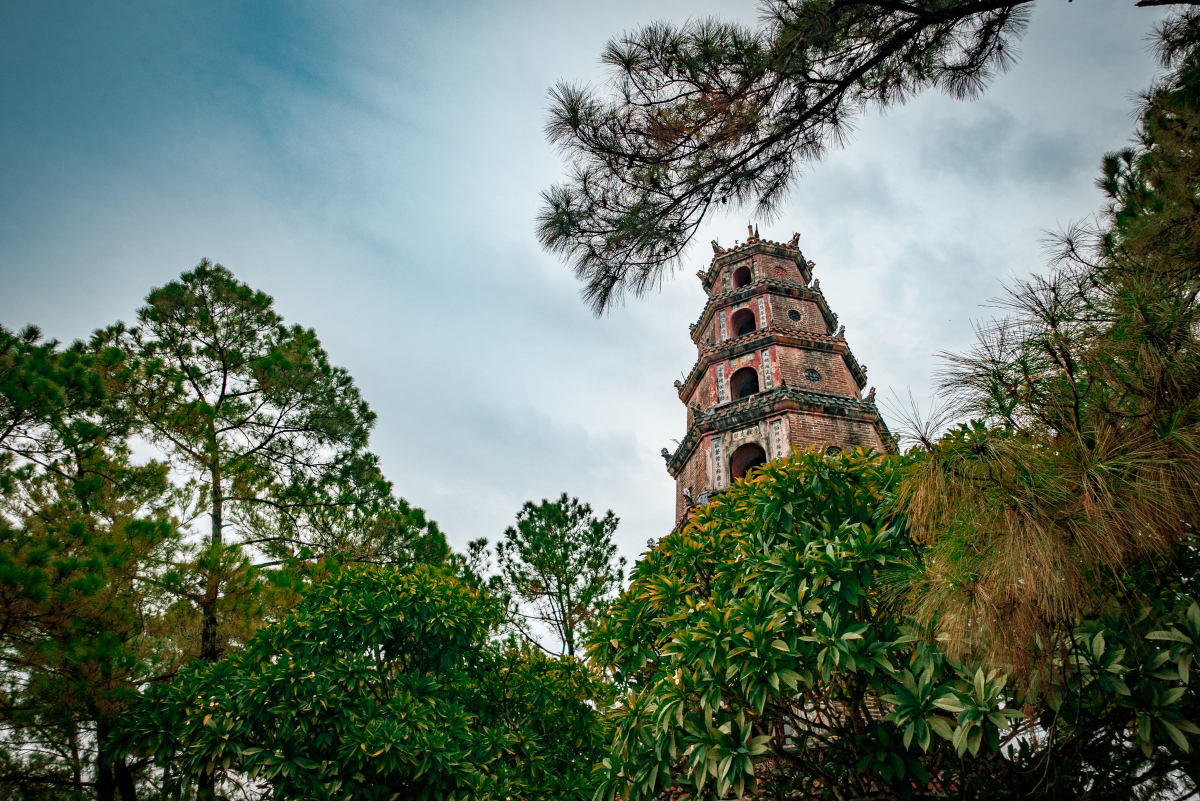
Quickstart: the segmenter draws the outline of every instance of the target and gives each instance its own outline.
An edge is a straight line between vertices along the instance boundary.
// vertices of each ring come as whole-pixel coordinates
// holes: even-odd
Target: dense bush
[[[896,488],[926,457],[876,457],[860,452],[829,459],[813,452],[767,464],[706,507],[635,566],[630,586],[591,639],[591,655],[624,692],[612,715],[616,735],[603,767],[605,797],[655,798],[674,787],[698,799],[756,793],[768,798],[915,798],[953,795],[968,798],[1126,798],[1173,783],[1186,785],[1194,764],[1186,733],[1200,733],[1190,721],[1200,711],[1188,671],[1200,633],[1200,609],[1187,593],[1194,552],[1129,575],[1154,602],[1134,618],[1116,613],[1079,622],[1059,652],[1045,685],[1028,689],[976,661],[952,660],[928,632],[905,626],[903,612],[908,575],[922,560],[892,502]]]
[[[273,797],[315,799],[590,799],[590,773],[602,739],[593,701],[599,688],[581,663],[570,658],[554,659],[515,644],[488,641],[504,610],[499,602],[440,568],[354,568],[334,576],[311,592],[288,619],[261,629],[245,650],[214,665],[195,664],[169,685],[149,691],[129,719],[128,736],[135,749],[177,769],[175,782],[193,782],[205,773],[217,774],[225,787],[269,785]]]

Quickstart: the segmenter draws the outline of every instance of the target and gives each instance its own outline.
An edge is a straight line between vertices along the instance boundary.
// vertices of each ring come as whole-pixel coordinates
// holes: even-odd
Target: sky
[[[33,323],[63,342],[134,315],[144,296],[207,257],[272,296],[286,321],[315,329],[334,363],[348,369],[378,417],[371,443],[398,492],[437,521],[456,549],[479,536],[497,540],[525,501],[570,494],[619,516],[618,547],[631,560],[673,526],[674,488],[659,452],[684,436],[685,410],[671,386],[697,357],[688,335],[706,300],[694,272],[709,265],[713,237],[727,245],[746,236],[747,210],[707,220],[683,265],[661,290],[597,318],[589,314],[570,270],[536,244],[539,193],[564,176],[564,166],[543,138],[549,88],[560,80],[605,85],[599,55],[607,39],[654,21],[716,16],[755,25],[761,10],[752,2],[645,0],[634,2],[73,2],[0,0],[0,323],[11,329]],[[1041,0],[1014,67],[971,103],[926,93],[904,107],[862,115],[845,147],[805,170],[775,219],[756,221],[764,238],[787,240],[794,230],[878,395],[930,396],[940,353],[970,346],[973,321],[990,317],[1004,280],[1044,269],[1046,234],[1099,211],[1103,199],[1094,185],[1103,153],[1125,146],[1133,133],[1133,100],[1156,74],[1147,34],[1164,12],[1135,8],[1132,0]]]

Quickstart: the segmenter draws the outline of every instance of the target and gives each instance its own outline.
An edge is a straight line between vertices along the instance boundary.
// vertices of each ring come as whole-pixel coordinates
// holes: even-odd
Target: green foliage
[[[813,452],[767,463],[698,512],[634,567],[632,582],[589,638],[589,658],[612,675],[624,694],[610,713],[614,736],[599,797],[656,798],[674,788],[698,799],[756,794],[773,798],[918,798],[942,796],[951,787],[962,798],[1073,798],[1088,793],[1117,798],[1191,792],[1197,696],[1186,677],[1194,639],[1188,586],[1195,564],[1163,565],[1134,577],[1156,600],[1133,619],[1114,606],[1109,614],[1080,623],[1040,687],[1026,689],[993,668],[949,658],[940,643],[903,624],[904,577],[923,552],[909,540],[893,496],[922,457],[880,457],[861,452],[828,458]]]
[[[24,799],[83,797],[89,787],[100,798],[133,798],[135,771],[113,744],[112,729],[143,681],[172,669],[178,654],[156,628],[159,621],[152,576],[157,566],[172,560],[179,543],[174,521],[168,515],[167,471],[163,463],[134,464],[130,458],[124,421],[112,407],[92,358],[80,345],[61,350],[55,342],[40,342],[36,328],[14,335],[0,327],[0,621],[0,788],[15,788]]]
[[[533,639],[528,623],[534,621],[549,625],[568,655],[574,656],[577,639],[621,584],[625,559],[617,556],[612,538],[619,521],[610,509],[603,518],[595,518],[590,506],[564,494],[555,503],[544,499],[539,506],[527,501],[517,516],[517,525],[506,530],[504,540],[498,544],[496,552],[499,570],[499,585],[517,601],[510,617],[524,634]]]
[[[211,661],[246,642],[263,619],[281,618],[307,589],[350,562],[402,565],[444,562],[450,553],[436,524],[395,495],[365,444],[373,417],[345,371],[331,366],[313,331],[283,325],[267,296],[236,281],[226,269],[206,263],[150,295],[134,330],[118,324],[66,349],[43,341],[34,327],[15,335],[0,327],[0,782],[3,791],[17,787],[23,797],[132,797],[158,783],[211,798],[217,776],[207,775],[196,789],[179,785],[179,771],[166,762],[158,775],[114,746],[112,729],[146,683],[170,680],[179,664],[198,656]],[[168,461],[131,459],[131,441],[140,434]],[[197,543],[192,525],[206,516],[211,530]]]
[[[1032,0],[946,0],[900,3],[871,0],[767,0],[762,5],[762,27],[753,28],[706,18],[677,26],[658,22],[609,42],[601,58],[610,71],[616,97],[602,96],[589,88],[560,83],[554,90],[547,135],[570,162],[570,181],[544,192],[538,237],[546,248],[565,255],[585,284],[584,297],[598,314],[630,292],[639,296],[660,283],[666,268],[677,262],[706,214],[725,204],[756,204],[758,212],[769,215],[785,195],[800,164],[820,158],[829,146],[844,141],[856,115],[871,104],[882,108],[899,104],[923,90],[935,87],[958,99],[976,96],[995,72],[1013,63],[1012,42],[1023,33]]]
[[[1110,202],[1095,225],[1073,227],[1062,236],[1060,257],[1049,274],[1016,283],[1008,292],[1009,317],[981,329],[979,344],[967,354],[951,356],[943,387],[963,414],[975,418],[937,441],[904,492],[904,506],[914,537],[930,551],[910,590],[910,609],[923,624],[936,627],[955,657],[986,657],[995,667],[1016,669],[1024,676],[1044,670],[1085,619],[1106,616],[1112,603],[1137,618],[1159,583],[1138,578],[1146,565],[1171,572],[1174,559],[1189,559],[1200,523],[1200,198],[1200,16],[1193,12],[1170,19],[1158,38],[1167,73],[1141,100],[1137,146],[1105,157],[1100,185]]]
[[[438,561],[447,555],[444,540],[434,524],[394,496],[366,445],[374,417],[346,370],[332,366],[313,330],[284,325],[270,297],[240,282],[225,268],[206,262],[148,296],[134,329],[118,325],[97,333],[93,347],[101,352],[123,407],[142,433],[166,453],[175,472],[186,477],[192,517],[207,516],[211,532],[192,564],[176,572],[172,587],[183,602],[177,609],[181,616],[192,613],[198,641],[189,652],[211,662],[250,635],[259,615],[258,581],[248,563],[250,556],[291,567],[327,556],[387,563],[409,563],[420,557]]]
[[[438,568],[410,569],[357,567],[339,573],[312,591],[289,618],[261,629],[245,650],[214,665],[194,665],[170,685],[150,691],[129,723],[127,735],[139,749],[169,764],[177,758],[182,779],[217,769],[230,772],[229,781],[269,786],[275,797],[323,799],[582,799],[592,795],[590,769],[601,741],[598,718],[592,706],[599,688],[581,663],[569,658],[551,659],[534,650],[489,642],[488,637],[503,617],[503,603]]]

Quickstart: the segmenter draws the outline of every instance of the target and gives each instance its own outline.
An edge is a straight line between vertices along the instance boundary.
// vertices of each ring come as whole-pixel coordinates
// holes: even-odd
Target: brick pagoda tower
[[[746,242],[726,251],[713,241],[714,255],[709,269],[698,273],[709,299],[691,333],[699,356],[686,381],[674,383],[687,410],[687,433],[675,453],[662,449],[669,473],[677,480],[676,523],[686,520],[693,505],[701,505],[756,465],[815,445],[830,454],[861,445],[892,453],[896,446],[874,403],[874,389],[864,398],[861,393],[867,382],[866,368],[858,363],[846,343],[843,331],[812,276],[813,262],[806,262],[798,247],[798,233],[786,244],[762,240],[752,227]]]

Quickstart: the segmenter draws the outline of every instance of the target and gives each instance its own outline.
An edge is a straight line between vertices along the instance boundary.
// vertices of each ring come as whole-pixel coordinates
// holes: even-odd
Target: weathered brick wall
[[[777,357],[783,378],[789,387],[851,397],[859,397],[859,391],[841,355],[825,351],[812,351],[795,348],[780,348]],[[821,375],[821,381],[813,383],[805,377],[805,372],[810,369],[814,369]]]
[[[793,259],[787,259],[765,254],[761,254],[754,257],[758,260],[763,278],[775,278],[796,283],[805,283],[804,279],[798,267]]]
[[[713,394],[713,390],[711,384],[711,367],[701,378],[694,393],[688,402],[689,406],[699,402],[701,408],[707,408],[711,403],[711,398]]]
[[[756,282],[764,279],[771,278],[802,284],[806,283],[806,277],[792,258],[784,258],[767,254],[749,254],[723,265],[716,275],[715,280],[711,288],[711,294],[715,296],[734,288],[734,273],[743,266],[751,268],[752,281]]]
[[[676,478],[676,523],[682,522],[689,506],[682,492],[685,488],[690,489],[694,501],[698,501],[702,493],[727,488],[731,482],[730,461],[738,446],[748,441],[759,443],[772,459],[788,455],[787,451],[774,447],[772,421],[781,419],[775,415],[758,423],[740,426],[734,430],[724,431],[702,438]],[[793,450],[801,452],[816,446],[822,450],[834,446],[847,450],[857,447],[872,447],[881,452],[885,449],[871,420],[853,419],[834,414],[809,411],[796,411],[783,414],[781,433]],[[723,483],[720,487],[713,487],[708,470],[708,457],[711,452],[713,436],[721,439]]]
[[[749,309],[754,316],[756,329],[761,329],[773,324],[784,325],[806,331],[811,331],[823,334],[827,333],[819,310],[815,303],[772,295],[756,294],[749,299],[723,306],[714,311],[699,341],[703,344],[715,344],[737,337],[732,321],[733,315],[743,309]],[[803,318],[799,324],[787,318],[787,310],[794,308],[800,310]],[[721,337],[721,321],[724,317],[727,336]],[[760,307],[759,299],[763,301]]]
[[[705,449],[702,445],[696,449],[687,463],[676,479],[677,494],[676,505],[676,522],[681,521],[687,509],[687,504],[683,494],[683,488],[690,488],[694,500],[698,500],[700,494],[706,491],[706,456]]]
[[[805,412],[793,412],[789,414],[790,424],[790,439],[794,448],[800,452],[814,446],[824,449],[832,444],[846,450],[856,447],[873,447],[881,452],[885,449],[874,426],[870,421],[850,419],[843,417]]]
[[[807,332],[824,335],[834,333],[829,331],[824,318],[817,304],[813,302],[784,296],[774,295],[770,298],[774,315],[774,325],[785,326]],[[801,315],[801,322],[795,322],[788,315],[789,310],[797,310]]]
[[[713,405],[710,375],[712,368],[710,368],[697,383],[691,395],[685,401],[687,409],[687,422],[689,430],[694,421],[693,405],[699,404],[702,410]]]

